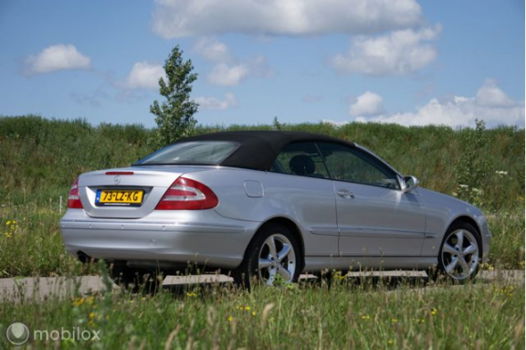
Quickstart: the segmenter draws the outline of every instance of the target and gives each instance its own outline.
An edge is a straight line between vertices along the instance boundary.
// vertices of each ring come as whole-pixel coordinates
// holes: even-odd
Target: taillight
[[[200,182],[183,177],[179,177],[175,181],[168,189],[163,196],[155,209],[158,210],[190,210],[211,209],[218,205],[218,199],[214,192],[208,187]]]
[[[68,200],[67,207],[70,208],[82,209],[83,208],[82,204],[80,200],[78,184],[78,177],[73,183],[69,192],[68,196]]]

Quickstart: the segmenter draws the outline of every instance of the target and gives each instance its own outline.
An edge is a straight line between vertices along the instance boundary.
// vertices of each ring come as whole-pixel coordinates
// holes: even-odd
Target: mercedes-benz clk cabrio
[[[66,249],[83,261],[102,260],[109,264],[117,281],[127,283],[147,273],[184,271],[188,266],[200,267],[201,271],[220,270],[233,276],[235,282],[246,285],[255,280],[268,284],[277,281],[294,282],[302,272],[318,273],[325,269],[348,271],[354,269],[435,269],[453,280],[464,281],[474,277],[489,248],[490,236],[486,219],[479,209],[455,198],[419,187],[416,177],[402,175],[382,159],[358,144],[322,135],[299,132],[265,131],[240,131],[207,134],[183,139],[143,158],[129,167],[88,172],[80,175],[69,191],[68,209],[60,223]]]

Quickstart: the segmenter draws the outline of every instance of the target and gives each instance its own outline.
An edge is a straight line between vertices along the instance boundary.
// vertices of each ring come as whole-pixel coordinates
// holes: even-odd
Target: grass
[[[1,203],[10,205],[24,203],[47,203],[49,199],[58,200],[60,195],[65,195],[72,182],[80,173],[91,170],[114,166],[128,165],[152,150],[147,145],[150,132],[142,127],[131,125],[124,126],[103,124],[95,128],[84,121],[80,120],[66,122],[46,119],[34,116],[25,117],[0,118],[0,193]]]
[[[80,329],[100,331],[101,341],[33,341],[36,348],[90,348],[97,349],[118,348],[213,349],[224,348],[277,349],[301,348],[334,349],[347,348],[370,349],[384,348],[399,349],[458,349],[463,348],[486,349],[524,349],[524,287],[504,281],[482,282],[461,286],[439,285],[435,288],[427,288],[405,281],[394,289],[383,284],[373,285],[367,282],[358,285],[344,281],[337,282],[330,288],[309,283],[279,287],[257,287],[250,293],[226,287],[197,288],[184,291],[164,291],[154,296],[132,295],[117,291],[68,298],[64,300],[52,299],[43,304],[30,303],[0,303],[0,334],[14,319],[23,322],[33,329],[47,330],[80,327]],[[2,336],[0,345],[7,345]]]
[[[65,251],[59,229],[59,221],[63,211],[58,209],[58,203],[41,206],[35,203],[29,203],[24,205],[12,205],[0,208],[0,252],[0,277],[31,276],[44,276],[63,275],[73,273],[87,273],[91,271],[90,266],[80,264]]]

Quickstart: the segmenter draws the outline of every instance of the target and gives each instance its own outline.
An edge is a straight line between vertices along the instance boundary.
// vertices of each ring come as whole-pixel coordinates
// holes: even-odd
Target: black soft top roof
[[[176,143],[192,141],[231,141],[239,143],[240,146],[228,157],[219,165],[260,170],[269,170],[273,162],[281,149],[289,143],[307,141],[325,141],[342,143],[353,146],[353,143],[343,141],[343,140],[324,135],[305,132],[287,131],[254,130],[252,131],[243,131],[221,132],[200,135],[181,139]]]

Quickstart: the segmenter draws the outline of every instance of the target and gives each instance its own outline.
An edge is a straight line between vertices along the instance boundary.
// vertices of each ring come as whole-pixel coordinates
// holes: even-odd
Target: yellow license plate
[[[114,189],[109,190],[98,190],[96,196],[96,205],[103,206],[107,205],[136,206],[140,206],[143,200],[144,192],[143,190],[132,190],[120,189],[118,190]]]

